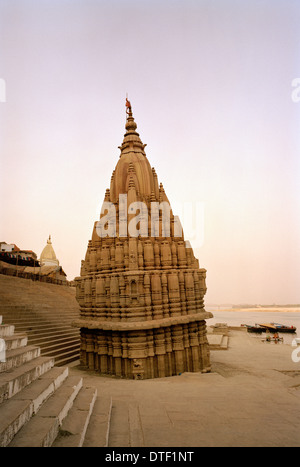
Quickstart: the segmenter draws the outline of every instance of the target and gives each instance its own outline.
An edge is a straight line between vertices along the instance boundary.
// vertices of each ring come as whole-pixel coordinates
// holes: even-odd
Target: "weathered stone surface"
[[[28,400],[17,400],[11,399],[2,403],[1,408],[0,431],[0,447],[5,447],[13,439],[15,435],[26,422],[31,418],[33,414],[34,408],[32,401]]]
[[[15,435],[9,445],[11,447],[48,447],[52,445],[59,432],[59,428],[73,406],[74,401],[82,387],[82,378],[74,376],[68,376],[62,380],[59,374],[66,376],[62,368],[55,373],[56,369],[53,367],[53,375],[56,380],[52,385],[55,390],[50,397],[46,399],[33,418],[34,408],[34,403],[31,399],[30,394],[31,392],[29,387],[27,393],[29,399],[22,400],[22,392],[15,400],[5,401],[10,403],[14,402],[15,404],[24,403],[30,404],[31,412],[28,416],[27,424],[21,423],[15,431]],[[45,386],[47,382],[51,384],[51,377],[46,376],[39,381]],[[38,390],[35,397],[40,398]],[[58,383],[61,386],[55,389]]]
[[[22,347],[6,351],[6,357],[5,362],[0,362],[0,372],[7,371],[17,367],[35,358],[40,356],[40,348],[35,346],[25,346],[27,347]]]
[[[73,324],[81,329],[81,360],[84,365],[103,374],[112,374],[120,377],[140,379],[170,376],[187,371],[210,371],[209,348],[206,333],[206,320],[213,315],[205,311],[204,304],[206,270],[200,267],[189,243],[184,241],[184,236],[173,213],[162,184],[159,185],[155,169],[151,167],[145,153],[145,147],[136,131],[137,126],[133,118],[131,106],[127,100],[126,132],[122,143],[120,158],[112,175],[110,187],[106,192],[99,222],[95,222],[93,231],[81,269],[81,276],[76,278],[77,290],[76,296],[80,307],[80,319]]]
[[[55,366],[64,366],[79,360],[80,346],[80,334],[78,329],[72,327],[72,322],[79,317],[79,307],[75,297],[75,288],[48,283],[30,280],[22,278],[0,274],[0,313],[3,317],[3,326],[0,326],[0,338],[5,338],[7,351],[14,348],[18,334],[27,334],[28,344],[40,347],[42,356],[50,356],[55,358]],[[6,333],[1,337],[1,332]]]
[[[92,411],[97,397],[97,391],[95,388],[87,387],[83,387],[76,398],[70,411],[60,427],[59,433],[52,446],[53,447],[82,447]]]
[[[83,447],[91,446],[96,447],[107,447],[110,428],[111,415],[112,407],[112,397],[105,397],[101,394],[102,395],[98,395],[93,408],[93,412],[87,430]]]
[[[54,359],[47,357],[39,357],[26,363],[21,366],[9,371],[0,374],[0,403],[7,399],[11,398],[29,384],[33,382],[43,374],[49,370],[54,366]]]
[[[14,329],[15,329],[13,325],[2,325],[1,323],[0,328],[0,337],[2,338],[6,337],[11,336],[14,334]],[[1,318],[2,320],[2,317]]]

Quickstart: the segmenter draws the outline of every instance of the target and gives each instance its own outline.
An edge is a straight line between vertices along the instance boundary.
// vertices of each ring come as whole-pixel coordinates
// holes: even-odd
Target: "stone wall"
[[[210,370],[210,365],[205,320],[183,324],[167,325],[156,328],[122,331],[94,330],[85,328],[81,328],[81,362],[90,369],[96,370],[103,374],[115,375],[119,377],[141,379],[172,376],[186,371],[193,372]],[[157,327],[162,323],[156,323]]]

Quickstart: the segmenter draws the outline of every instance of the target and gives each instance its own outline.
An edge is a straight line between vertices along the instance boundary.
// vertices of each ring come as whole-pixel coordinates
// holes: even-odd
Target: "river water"
[[[242,324],[247,324],[251,325],[275,322],[289,326],[295,326],[297,329],[296,333],[279,333],[279,336],[284,338],[284,343],[291,344],[294,338],[300,338],[300,312],[294,312],[288,311],[288,307],[283,309],[287,311],[280,311],[272,312],[271,309],[267,312],[263,311],[231,311],[224,309],[220,310],[213,307],[206,307],[206,310],[212,312],[213,318],[207,320],[207,326],[213,325],[216,323],[227,323],[228,326],[239,326]],[[264,338],[266,335],[265,333],[259,334],[250,334],[254,337]]]

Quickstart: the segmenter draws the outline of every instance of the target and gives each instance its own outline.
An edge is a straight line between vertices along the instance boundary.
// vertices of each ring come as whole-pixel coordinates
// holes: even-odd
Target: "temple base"
[[[81,363],[89,369],[97,371],[104,375],[113,375],[121,378],[134,379],[144,379],[165,377],[177,375],[186,372],[210,372],[210,361],[209,346],[206,335],[206,321],[200,321],[142,330],[109,331],[101,329],[95,329],[81,328]]]

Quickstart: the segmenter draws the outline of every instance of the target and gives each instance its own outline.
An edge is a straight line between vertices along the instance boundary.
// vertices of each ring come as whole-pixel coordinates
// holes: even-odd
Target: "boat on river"
[[[262,339],[263,342],[275,342],[275,343],[279,342],[283,342],[283,337],[279,337],[278,334],[275,334],[274,337],[272,337],[269,335],[267,335],[265,339]]]
[[[240,325],[246,327],[248,332],[253,333],[261,333],[266,331],[266,329],[265,328],[260,326],[259,324],[251,325],[245,324]]]
[[[282,324],[276,323],[266,323],[262,324],[259,324],[260,327],[264,329],[265,333],[267,331],[271,333],[276,333],[280,332],[281,333],[296,333],[297,328],[294,326],[287,326]]]

